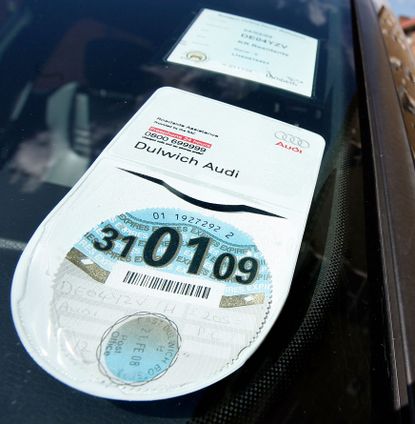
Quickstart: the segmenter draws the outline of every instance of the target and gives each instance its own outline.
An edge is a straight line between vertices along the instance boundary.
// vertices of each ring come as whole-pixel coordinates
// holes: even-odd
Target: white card
[[[168,57],[168,61],[229,75],[257,82],[290,91],[308,97],[312,97],[318,45],[318,40],[308,36],[279,27],[258,21],[234,15],[208,9],[203,9],[199,15],[182,37]]]
[[[293,211],[302,215],[308,211],[325,142],[321,136],[301,128],[217,101],[174,89],[164,88],[156,93],[140,111],[140,119],[133,119],[120,133],[108,149],[109,154],[154,168],[165,177],[178,176],[181,186],[192,180],[198,185],[196,195],[206,196],[206,188],[216,189],[215,196],[224,191],[248,202],[256,202],[278,214],[286,216]],[[185,187],[193,192],[192,187]]]
[[[324,140],[318,135],[264,116],[200,96],[172,88],[162,88],[157,91],[124,127],[77,184],[43,222],[30,241],[19,262],[13,281],[12,306],[14,322],[25,347],[39,364],[58,379],[82,391],[107,398],[131,400],[154,400],[186,394],[214,383],[241,367],[261,343],[279,315],[289,291],[324,147]]]

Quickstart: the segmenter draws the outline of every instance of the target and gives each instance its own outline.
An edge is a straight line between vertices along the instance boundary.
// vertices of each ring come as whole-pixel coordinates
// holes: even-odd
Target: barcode
[[[127,271],[122,283],[144,287],[165,292],[205,299],[208,299],[211,291],[211,288],[205,286],[171,280],[130,271]]]

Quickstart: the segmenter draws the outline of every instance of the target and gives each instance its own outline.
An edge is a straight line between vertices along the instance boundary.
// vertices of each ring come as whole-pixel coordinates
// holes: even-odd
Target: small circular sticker
[[[180,336],[176,325],[165,316],[161,314],[142,312],[122,318],[118,321],[105,332],[97,351],[97,355],[100,371],[112,381],[116,383],[135,385],[141,385],[161,377],[174,363],[180,348]]]
[[[207,60],[207,56],[204,52],[198,51],[191,51],[186,54],[186,58],[194,62],[203,62]]]

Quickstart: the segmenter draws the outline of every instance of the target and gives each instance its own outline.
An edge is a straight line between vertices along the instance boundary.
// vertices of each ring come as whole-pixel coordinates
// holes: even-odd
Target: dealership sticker
[[[168,61],[246,79],[286,90],[309,97],[312,96],[318,46],[318,40],[314,38],[273,25],[235,15],[207,9],[203,9],[168,56]]]
[[[36,361],[52,375],[69,385],[90,394],[114,399],[135,400],[154,400],[183,395],[213,384],[241,367],[262,342],[279,315],[289,291],[324,148],[324,141],[319,135],[285,123],[204,97],[172,88],[162,88],[157,91],[125,126],[77,184],[41,224],[24,251],[15,273],[12,294],[13,319],[23,344]]]

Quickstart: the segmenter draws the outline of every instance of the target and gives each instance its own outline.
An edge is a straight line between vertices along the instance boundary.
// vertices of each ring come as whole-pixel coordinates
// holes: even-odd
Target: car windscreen
[[[4,337],[1,393],[7,404],[8,419],[27,422],[134,422],[194,422],[345,421],[368,422],[372,412],[370,306],[367,279],[362,150],[359,122],[358,86],[352,10],[348,1],[299,0],[249,1],[144,1],[69,1],[51,2],[21,1],[1,13],[0,50],[0,190],[1,194],[0,223],[1,316]],[[74,390],[51,378],[32,361],[19,342],[12,323],[8,299],[13,273],[22,250],[40,223],[84,173],[115,135],[154,91],[163,86],[170,86],[211,98],[312,131],[325,138],[326,148],[290,293],[284,309],[263,344],[241,369],[214,385],[186,396],[154,402],[126,402],[98,399]],[[177,63],[167,59],[183,36],[204,9],[219,11],[273,25],[317,40],[317,50],[311,88],[308,94],[231,75]]]

